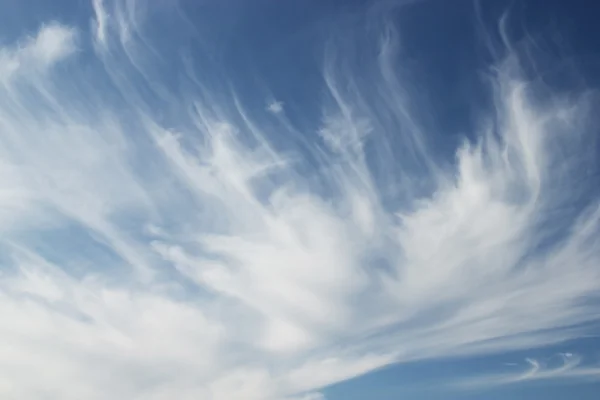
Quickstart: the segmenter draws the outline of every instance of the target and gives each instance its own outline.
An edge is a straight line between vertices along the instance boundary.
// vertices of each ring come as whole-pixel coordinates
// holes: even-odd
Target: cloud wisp
[[[76,34],[74,29],[53,22],[41,27],[35,36],[24,37],[22,41],[11,46],[1,49],[0,54],[0,82],[7,84],[9,80],[15,79],[15,75],[26,74],[30,80],[32,75],[42,74],[59,62],[73,54],[76,50]]]
[[[267,106],[279,121],[243,106],[234,92],[215,88],[219,77],[208,68],[186,68],[185,59],[173,59],[153,33],[158,19],[176,14],[153,9],[150,3],[93,0],[88,23],[76,28],[51,21],[0,50],[0,261],[0,396],[9,399],[242,399],[246,400],[321,399],[320,388],[397,362],[479,352],[493,352],[551,343],[581,334],[577,326],[598,319],[597,294],[600,287],[600,206],[589,182],[597,168],[592,148],[586,145],[595,132],[593,87],[576,93],[547,95],[548,87],[524,72],[521,54],[515,46],[490,68],[491,106],[475,108],[482,123],[456,150],[452,159],[438,158],[432,147],[435,135],[420,118],[435,118],[425,105],[411,100],[410,86],[395,72],[400,38],[392,23],[383,21],[377,52],[368,71],[354,71],[344,60],[347,44],[333,40],[326,48],[319,127],[303,149],[284,139],[299,133],[278,101]],[[532,364],[532,377],[551,375]],[[357,75],[369,73],[368,85]]]
[[[490,375],[472,379],[461,382],[458,386],[464,389],[479,389],[497,386],[513,385],[543,381],[552,381],[556,382],[565,381],[579,381],[600,380],[600,366],[596,365],[587,365],[583,364],[583,358],[579,355],[571,353],[563,353],[556,355],[561,361],[555,365],[550,365],[546,362],[529,358],[525,360],[527,364],[527,368],[522,371],[502,374]]]
[[[283,112],[284,107],[283,106],[283,102],[279,101],[272,101],[274,102],[270,102],[267,106],[267,110],[272,113],[274,114],[278,114],[282,112]]]

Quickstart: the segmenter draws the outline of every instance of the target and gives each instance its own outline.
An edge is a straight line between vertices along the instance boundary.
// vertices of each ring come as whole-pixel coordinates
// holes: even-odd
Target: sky
[[[600,28],[596,22],[600,4],[592,0],[287,0],[0,0],[0,398],[9,400],[200,399],[204,400],[595,399],[600,391],[600,138]]]

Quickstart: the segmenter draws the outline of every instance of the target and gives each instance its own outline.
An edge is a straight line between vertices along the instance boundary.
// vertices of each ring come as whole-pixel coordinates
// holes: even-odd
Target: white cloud
[[[289,400],[326,400],[325,396],[320,393],[310,393],[302,396],[296,397],[295,397]]]
[[[582,356],[570,353],[557,354],[561,361],[549,365],[549,360],[543,361],[529,358],[525,359],[526,367],[519,372],[512,371],[508,373],[482,376],[460,382],[457,386],[466,389],[470,389],[487,388],[502,385],[513,385],[546,380],[559,381],[568,380],[573,381],[600,380],[600,365],[584,365]]]
[[[279,101],[273,101],[267,105],[267,110],[272,113],[274,114],[278,114],[282,112],[283,110],[283,102]]]
[[[0,49],[0,80],[6,83],[8,79],[20,73],[24,73],[29,74],[43,72],[52,67],[53,65],[71,55],[76,49],[76,33],[75,29],[53,22],[42,26],[35,36],[26,38],[19,43],[12,47]]]
[[[106,45],[107,25],[109,17],[104,7],[104,0],[92,0],[92,5],[95,16],[93,22],[93,26],[95,39],[100,45],[104,46]]]
[[[568,215],[579,187],[574,184],[596,155],[583,152],[593,95],[540,102],[534,85],[520,76],[517,53],[498,64],[494,89],[498,104],[489,116],[496,130],[482,129],[456,151],[455,163],[434,158],[428,146],[431,139],[416,117],[428,113],[427,104],[412,103],[399,77],[392,74],[396,37],[388,30],[368,86],[352,79],[354,72],[334,45],[323,72],[329,98],[324,102],[319,143],[312,146],[319,167],[309,171],[296,167],[294,155],[280,152],[271,139],[298,133],[285,120],[278,128],[256,122],[228,95],[195,86],[198,76],[181,76],[186,83],[173,90],[152,60],[157,56],[145,29],[135,4],[94,1],[94,38],[106,47],[93,55],[102,73],[74,69],[68,74],[39,74],[74,52],[75,29],[56,24],[44,25],[36,36],[0,50],[4,76],[12,82],[0,88],[0,240],[3,268],[0,285],[0,394],[4,398],[33,399],[48,396],[69,400],[83,398],[275,400],[294,398],[321,399],[320,388],[393,363],[454,354],[501,351],[576,337],[579,331],[558,329],[597,319],[597,309],[581,300],[595,296],[600,286],[599,207],[594,193],[577,193],[579,211]],[[388,139],[395,134],[403,156],[396,157]],[[18,74],[36,79],[12,80]]]

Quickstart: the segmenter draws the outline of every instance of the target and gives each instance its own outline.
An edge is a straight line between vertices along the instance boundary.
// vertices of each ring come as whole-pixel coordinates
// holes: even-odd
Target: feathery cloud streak
[[[600,367],[597,365],[583,365],[583,358],[579,355],[571,353],[561,353],[556,356],[560,359],[560,363],[556,365],[548,365],[548,361],[544,362],[539,360],[528,358],[525,360],[528,366],[528,368],[521,372],[486,376],[465,381],[460,383],[460,387],[473,389],[482,388],[487,388],[500,385],[509,385],[529,383],[539,381],[551,380],[553,381],[570,380],[575,381],[596,380],[600,380]]]
[[[523,72],[519,51],[514,47],[492,68],[493,105],[479,110],[482,127],[457,149],[452,163],[436,158],[431,147],[434,136],[417,117],[429,114],[425,104],[416,104],[395,68],[399,38],[391,22],[384,23],[367,86],[345,62],[342,43],[333,40],[327,48],[323,72],[325,95],[318,135],[306,134],[308,149],[285,141],[299,132],[279,109],[263,114],[250,112],[232,91],[215,88],[219,76],[208,68],[191,68],[187,58],[171,59],[152,33],[154,22],[164,14],[147,2],[93,1],[91,26],[73,27],[49,21],[39,31],[1,49],[0,130],[0,222],[3,267],[0,282],[0,393],[6,398],[258,399],[319,399],[318,389],[396,362],[477,352],[493,352],[553,342],[578,335],[578,330],[560,330],[595,320],[600,274],[599,199],[581,183],[595,166],[592,151],[584,144],[593,135],[594,92],[540,96],[546,88]],[[304,159],[316,159],[317,167],[305,168]],[[173,70],[182,84],[172,85]]]

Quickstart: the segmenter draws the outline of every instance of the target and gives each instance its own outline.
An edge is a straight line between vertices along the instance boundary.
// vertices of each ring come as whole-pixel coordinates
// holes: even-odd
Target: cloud
[[[320,393],[311,393],[298,397],[291,399],[293,400],[326,400],[326,398]]]
[[[600,380],[600,366],[596,365],[583,365],[583,357],[570,353],[562,353],[557,355],[561,362],[548,365],[548,362],[543,362],[539,360],[529,358],[525,360],[528,368],[520,372],[515,372],[477,377],[460,382],[458,386],[462,388],[469,389],[488,388],[496,386],[520,384],[533,382],[550,380],[555,381],[573,381]]]
[[[91,36],[103,51],[80,49],[91,67],[45,73],[75,51],[76,28],[53,23],[0,50],[3,81],[11,84],[0,87],[0,253],[0,393],[3,398],[32,399],[49,396],[67,400],[85,398],[275,400],[305,396],[318,399],[321,388],[395,363],[427,358],[504,351],[577,337],[582,331],[571,328],[599,317],[592,301],[600,286],[600,207],[586,171],[596,168],[595,155],[585,143],[593,134],[594,87],[581,93],[547,95],[547,88],[524,74],[518,46],[490,67],[494,101],[488,108],[474,102],[482,125],[446,159],[432,150],[437,135],[420,118],[435,118],[435,109],[414,97],[397,70],[399,39],[394,26],[383,21],[378,54],[364,58],[370,69],[356,69],[343,49],[363,50],[351,35],[331,42],[324,61],[321,114],[314,119],[315,132],[301,132],[308,149],[294,146],[300,128],[284,118],[276,125],[245,109],[231,88],[219,90],[220,68],[188,68],[156,35],[176,13],[160,13],[143,3],[95,2]]]
[[[283,102],[279,101],[274,101],[270,103],[269,103],[267,107],[267,110],[272,113],[274,114],[278,114],[282,112],[283,110]]]
[[[28,37],[12,47],[6,48],[2,48],[0,52],[0,80],[5,83],[11,78],[21,73],[25,74],[42,73],[46,71],[58,62],[66,58],[76,51],[76,30],[54,22],[42,26],[34,37]]]
[[[103,46],[106,46],[107,25],[109,17],[104,7],[104,0],[92,0],[92,5],[95,17],[93,20],[93,24],[94,36],[96,41]]]

